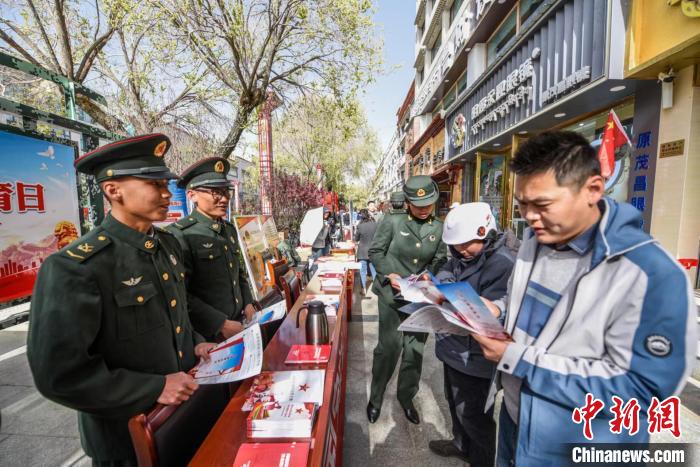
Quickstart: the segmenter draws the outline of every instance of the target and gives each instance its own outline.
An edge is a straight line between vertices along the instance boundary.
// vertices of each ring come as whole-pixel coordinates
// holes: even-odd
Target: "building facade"
[[[388,201],[391,192],[401,190],[404,178],[404,173],[401,160],[403,155],[399,143],[399,132],[394,132],[382,158],[381,168],[380,166],[381,173],[377,197],[379,201]]]
[[[491,205],[501,227],[513,229],[520,237],[526,225],[512,196],[514,177],[508,170],[508,163],[525,140],[548,129],[565,129],[580,132],[597,148],[610,110],[615,110],[633,145],[617,151],[615,171],[605,186],[607,195],[635,206],[643,213],[644,229],[659,238],[664,246],[680,258],[698,258],[700,230],[700,159],[700,101],[698,59],[700,51],[700,10],[693,2],[637,2],[622,0],[417,0],[415,23],[415,95],[410,113],[416,135],[407,153],[411,173],[429,173],[440,185],[442,215],[448,198],[452,202],[484,201]]]

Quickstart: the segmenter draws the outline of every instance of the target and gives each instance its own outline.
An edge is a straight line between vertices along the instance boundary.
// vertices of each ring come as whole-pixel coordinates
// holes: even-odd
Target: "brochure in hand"
[[[430,332],[462,335],[477,334],[497,339],[506,340],[511,339],[501,324],[492,314],[475,291],[468,282],[461,282],[445,284],[435,284],[430,281],[412,281],[402,278],[399,282],[401,289],[401,296],[410,303],[399,310],[411,315],[398,327],[400,331],[419,332]]]
[[[255,324],[216,346],[210,352],[210,362],[201,361],[191,372],[197,384],[211,384],[232,382],[245,379],[259,374],[262,366],[263,352],[260,326]]]
[[[247,419],[247,437],[252,438],[310,438],[318,407],[315,403],[308,403],[290,402],[284,403],[274,402],[272,403],[259,403],[254,406]]]
[[[306,467],[308,462],[308,458],[310,446],[309,442],[293,442],[291,443],[245,443],[240,446],[234,461],[233,467],[268,467],[272,466],[285,467]]]
[[[256,403],[264,403],[277,402],[281,403],[292,402],[312,402],[322,406],[325,374],[325,370],[274,371],[264,371],[254,379],[242,408],[244,412],[252,409]]]
[[[244,326],[247,328],[257,323],[261,325],[284,318],[286,314],[286,302],[282,300],[260,311],[256,311],[251,320]]]

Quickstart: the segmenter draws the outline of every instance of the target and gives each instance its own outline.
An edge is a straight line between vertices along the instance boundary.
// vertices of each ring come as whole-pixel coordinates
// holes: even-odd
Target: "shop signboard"
[[[448,117],[446,125],[450,142],[448,160],[473,149],[483,142],[507,130],[521,121],[546,109],[568,94],[603,76],[605,63],[606,14],[606,0],[570,0],[562,2],[534,29],[499,63],[487,72],[483,79],[460,99],[461,103],[455,106]]]
[[[30,296],[41,264],[51,254],[68,245],[80,236],[79,204],[76,172],[73,166],[78,150],[69,140],[47,139],[32,135],[20,134],[14,131],[0,131],[0,192],[0,303]],[[90,245],[78,245],[75,249],[89,252]]]

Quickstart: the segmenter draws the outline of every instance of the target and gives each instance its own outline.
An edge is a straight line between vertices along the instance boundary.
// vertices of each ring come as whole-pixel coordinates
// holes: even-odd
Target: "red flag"
[[[615,150],[625,144],[632,145],[622,126],[615,112],[611,108],[602,137],[602,141],[599,149],[598,156],[601,168],[601,175],[606,179],[612,175],[615,165]]]

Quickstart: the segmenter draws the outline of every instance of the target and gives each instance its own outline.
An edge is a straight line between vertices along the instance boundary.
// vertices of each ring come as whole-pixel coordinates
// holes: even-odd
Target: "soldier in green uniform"
[[[379,416],[385,390],[400,356],[401,362],[398,378],[397,397],[409,421],[418,424],[420,420],[412,400],[417,392],[421,374],[423,350],[427,333],[404,333],[397,330],[405,315],[397,309],[407,303],[394,298],[399,289],[396,279],[429,270],[434,274],[446,260],[446,247],[441,239],[443,223],[432,215],[439,193],[436,183],[429,176],[414,176],[407,180],[403,189],[408,205],[408,213],[388,215],[379,225],[369,251],[369,256],[377,271],[377,276],[372,289],[378,297],[379,319],[378,343],[374,350],[371,391],[367,412],[369,422],[374,423]]]
[[[166,135],[154,134],[126,139],[103,146],[77,160],[75,164],[78,171],[94,176],[112,208],[101,225],[46,259],[39,272],[32,299],[27,347],[27,355],[37,389],[49,399],[78,411],[82,447],[95,465],[136,465],[136,460],[127,425],[130,417],[148,410],[156,404],[177,405],[188,399],[198,386],[188,372],[200,357],[207,358],[212,345],[193,331],[188,317],[184,267],[178,243],[172,235],[152,226],[152,222],[166,219],[170,197],[166,180],[177,177],[166,167],[163,157],[171,145]]]
[[[403,191],[398,191],[390,193],[390,202],[392,207],[389,212],[391,214],[408,214],[405,205],[405,196]]]
[[[188,302],[190,307],[190,318],[195,330],[210,340],[219,340],[230,337],[241,331],[243,319],[251,317],[255,310],[245,267],[241,264],[236,230],[233,224],[225,220],[231,195],[231,183],[226,177],[231,165],[226,159],[214,157],[199,161],[184,171],[178,183],[179,188],[187,188],[187,195],[195,207],[190,215],[166,228],[178,239],[182,247],[187,275]]]

